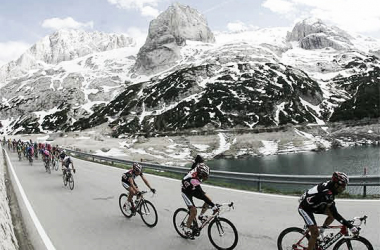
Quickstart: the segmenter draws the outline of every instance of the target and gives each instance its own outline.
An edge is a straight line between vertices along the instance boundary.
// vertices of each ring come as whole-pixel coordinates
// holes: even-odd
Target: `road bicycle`
[[[58,158],[54,155],[52,155],[51,159],[52,165],[52,169],[55,169],[57,172],[59,168],[59,163]]]
[[[71,172],[72,169],[70,167],[68,168],[65,167],[63,170],[63,182],[64,186],[67,186],[68,183],[70,190],[73,190],[74,188],[74,181],[73,174]]]
[[[367,215],[362,217],[356,217],[352,220],[348,221],[359,229],[358,234],[354,235],[350,233],[347,227],[343,225],[335,226],[331,226],[327,227],[324,231],[324,235],[318,237],[314,250],[324,250],[329,248],[335,243],[336,243],[332,250],[365,250],[363,249],[373,250],[372,244],[366,239],[360,236],[359,235],[362,223],[366,224]],[[306,226],[304,229],[293,227],[288,228],[281,232],[277,240],[278,250],[306,250],[308,245],[308,240],[310,237],[310,233]],[[322,229],[319,226],[318,229]]]
[[[128,190],[126,193],[122,193],[119,197],[119,206],[121,211],[125,217],[130,218],[136,215],[136,213],[139,213],[143,221],[148,227],[155,227],[158,221],[158,217],[156,209],[152,203],[144,198],[144,194],[148,193],[146,192],[148,191],[141,191],[137,196],[137,198],[131,201],[135,203],[135,207],[133,211],[131,205],[128,201],[128,197],[129,193]]]
[[[192,230],[192,235],[196,237],[200,236],[202,229],[209,225],[207,230],[209,239],[211,243],[216,249],[223,250],[231,250],[235,248],[238,242],[238,233],[236,227],[228,219],[220,217],[220,214],[229,211],[234,208],[232,201],[231,203],[215,204],[219,207],[218,211],[211,215],[203,221],[199,221],[195,218],[191,226]],[[190,237],[185,233],[184,228],[188,218],[191,212],[186,208],[179,208],[174,212],[173,219],[174,228],[181,237],[189,239]],[[203,209],[200,206],[196,209]]]
[[[28,160],[30,165],[33,165],[33,155],[30,153],[28,153]]]
[[[44,156],[43,160],[46,172],[49,172],[47,173],[51,174],[50,163],[50,158],[46,156]]]

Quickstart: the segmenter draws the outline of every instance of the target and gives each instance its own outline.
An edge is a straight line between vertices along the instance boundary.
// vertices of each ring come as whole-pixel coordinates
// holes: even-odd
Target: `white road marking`
[[[35,213],[31,205],[17,176],[14,169],[12,164],[6,151],[4,151],[7,158],[7,164],[9,164],[9,166],[15,179],[17,185],[20,192],[22,198],[30,215],[41,238],[45,245],[48,250],[55,250],[55,248],[52,243],[42,226]]]

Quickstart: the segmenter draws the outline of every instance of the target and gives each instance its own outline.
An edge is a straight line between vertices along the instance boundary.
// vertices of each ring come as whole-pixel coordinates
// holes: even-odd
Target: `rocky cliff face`
[[[297,23],[291,32],[287,36],[287,41],[296,41],[300,43],[301,48],[309,50],[316,49],[320,49],[328,47],[331,47],[338,50],[348,49],[352,44],[350,41],[350,35],[336,27],[328,26],[318,19],[306,19],[301,22]]]
[[[79,30],[61,30],[45,37],[30,48],[15,61],[9,63],[0,68],[0,87],[6,84],[6,82],[13,78],[21,76],[33,69],[41,69],[45,67],[45,64],[57,64],[63,61],[68,61],[93,53],[111,50],[126,47],[133,46],[134,42],[132,38],[122,35],[112,34],[108,34],[100,32],[87,32]]]
[[[150,23],[149,33],[145,43],[138,53],[136,63],[133,69],[135,73],[149,75],[166,69],[172,66],[181,58],[180,51],[181,47],[185,45],[187,40],[198,41],[210,43],[216,42],[214,36],[210,29],[208,28],[206,19],[197,11],[187,6],[183,6],[179,4],[174,4]]]

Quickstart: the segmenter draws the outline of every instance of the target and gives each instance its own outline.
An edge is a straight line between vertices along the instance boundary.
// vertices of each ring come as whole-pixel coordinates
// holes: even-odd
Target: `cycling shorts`
[[[301,216],[304,220],[306,225],[308,226],[317,225],[314,215],[315,214],[311,211],[302,209],[303,208],[298,208],[298,211]]]
[[[129,181],[122,180],[122,186],[126,189],[128,190],[131,185],[129,182]],[[139,187],[137,185],[134,181],[134,185],[137,189]]]

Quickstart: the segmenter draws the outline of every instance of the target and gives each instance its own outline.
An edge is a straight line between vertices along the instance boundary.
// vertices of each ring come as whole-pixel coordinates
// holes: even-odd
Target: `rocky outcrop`
[[[210,43],[216,42],[213,34],[209,28],[206,20],[197,10],[193,9],[188,6],[184,6],[176,3],[171,6],[154,20],[150,24],[148,36],[144,45],[140,50],[137,56],[137,60],[133,70],[136,73],[149,75],[166,69],[174,65],[176,61],[180,59],[180,48],[186,44],[186,40],[198,41]]]
[[[332,27],[328,26],[318,19],[314,19],[310,18],[296,24],[292,31],[287,34],[287,41],[296,41],[300,43],[301,48],[309,50],[316,49],[320,49],[328,47],[331,47],[338,50],[348,49],[352,45],[350,41],[350,35],[340,29],[336,27]]]
[[[45,37],[30,48],[15,61],[9,63],[0,68],[0,86],[5,85],[6,81],[12,78],[20,76],[32,69],[39,69],[44,67],[44,64],[57,64],[63,61],[69,61],[92,53],[105,51],[134,45],[133,39],[124,35],[110,34],[99,32],[87,32],[79,30],[61,30]]]

